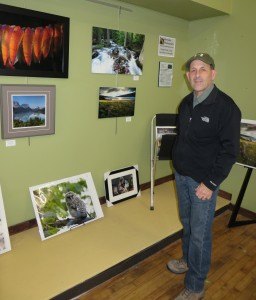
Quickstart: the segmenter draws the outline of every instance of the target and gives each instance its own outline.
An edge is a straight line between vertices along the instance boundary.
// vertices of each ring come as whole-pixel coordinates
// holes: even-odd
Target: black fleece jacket
[[[181,103],[178,110],[178,135],[172,153],[173,164],[176,171],[182,175],[191,177],[199,183],[203,182],[210,190],[215,190],[228,175],[233,165],[236,161],[239,149],[241,112],[233,100],[227,95],[214,86],[213,90],[205,100],[193,108],[193,93],[191,93],[184,98]]]

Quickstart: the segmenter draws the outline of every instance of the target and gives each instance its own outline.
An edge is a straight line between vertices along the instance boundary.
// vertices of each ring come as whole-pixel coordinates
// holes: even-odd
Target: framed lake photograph
[[[138,165],[133,166],[105,173],[104,176],[106,196],[107,201],[111,203],[115,204],[122,201],[139,196],[140,196],[140,189],[138,171]]]
[[[6,252],[11,250],[11,246],[10,241],[8,229],[5,212],[4,207],[2,194],[1,187],[0,185],[0,254],[2,254]]]
[[[256,120],[251,120],[243,119],[241,120],[240,131],[240,149],[237,161],[237,164],[252,168],[256,168]]]
[[[104,28],[97,27],[93,27],[92,32],[92,60],[91,67],[92,73],[118,74],[137,75],[142,75],[144,55],[144,45],[145,35],[141,34],[134,33]]]
[[[54,134],[55,130],[55,103],[56,91],[55,86],[51,85],[47,86],[43,85],[0,85],[1,93],[0,95],[1,99],[1,110],[2,138],[5,139],[46,135]]]
[[[51,182],[35,186],[29,188],[32,201],[41,238],[43,240],[50,238],[103,217],[103,213],[101,207],[94,184],[91,173],[85,173],[79,175]]]
[[[1,53],[0,54],[0,75],[15,76],[49,77],[64,78],[68,78],[69,43],[69,18],[37,11],[12,6],[0,4],[0,20],[1,18],[0,31],[1,35],[0,42]]]
[[[99,87],[99,105],[98,118],[106,118],[117,117],[132,116],[134,115],[135,105],[136,88],[132,87]]]

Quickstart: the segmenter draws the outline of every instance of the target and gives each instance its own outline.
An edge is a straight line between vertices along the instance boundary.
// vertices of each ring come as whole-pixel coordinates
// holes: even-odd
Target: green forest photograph
[[[145,35],[141,34],[122,31],[104,28],[97,27],[93,27],[92,34],[92,73],[120,74],[137,75],[142,75],[143,65],[143,59],[144,45]]]

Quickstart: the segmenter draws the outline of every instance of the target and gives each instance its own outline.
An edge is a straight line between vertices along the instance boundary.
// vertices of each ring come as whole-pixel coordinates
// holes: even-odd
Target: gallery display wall
[[[66,17],[70,19],[69,49],[69,65],[68,78],[33,77],[27,76],[1,76],[1,85],[36,85],[55,86],[56,90],[55,105],[55,133],[49,135],[14,138],[16,146],[6,147],[6,140],[1,139],[0,144],[1,149],[0,162],[1,167],[0,180],[8,226],[14,225],[35,218],[29,191],[30,187],[90,172],[92,176],[98,196],[105,196],[104,181],[104,172],[135,165],[139,166],[140,183],[150,182],[150,123],[154,114],[162,112],[174,112],[182,96],[187,91],[187,87],[183,80],[183,72],[181,68],[186,56],[188,22],[183,20],[129,5],[129,10],[119,10],[119,1],[110,1],[117,7],[108,7],[82,0],[76,0],[71,5],[69,1],[63,0],[60,7],[59,1],[43,2],[38,0],[28,1],[11,0],[0,3],[39,11]],[[136,78],[128,74],[104,74],[92,73],[91,67],[92,47],[92,27],[106,28],[145,35],[143,73]],[[136,90],[136,98],[134,114],[131,118],[131,122],[126,122],[126,117],[98,118],[99,102],[99,87],[130,87]],[[158,88],[158,76],[159,60],[173,63],[174,75],[171,88]],[[169,36],[176,39],[176,52],[174,58],[163,58],[158,56],[158,41],[159,35]],[[162,161],[157,171],[157,177],[162,177],[170,174],[170,164]]]

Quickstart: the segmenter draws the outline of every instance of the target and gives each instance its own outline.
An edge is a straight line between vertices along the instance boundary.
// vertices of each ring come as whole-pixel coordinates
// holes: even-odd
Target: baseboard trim
[[[23,231],[30,229],[37,226],[37,223],[35,218],[9,227],[9,234],[12,235],[16,234]],[[170,174],[170,175],[165,176],[155,180],[155,186],[162,184],[175,179],[174,174]],[[229,193],[221,190],[219,192],[219,196],[220,196],[225,199],[230,200],[231,200],[232,196],[233,195]],[[147,182],[140,185],[140,188],[142,191],[147,189],[150,188],[151,184],[151,182]],[[103,196],[99,198],[100,204],[102,205],[106,203],[106,199],[105,196]]]
[[[223,198],[227,200],[231,201],[232,197],[232,194],[228,192],[221,190],[219,190],[218,195]]]
[[[72,299],[80,295],[85,293],[108,280],[118,275],[123,272],[142,261],[152,255],[161,250],[170,244],[176,241],[181,238],[182,234],[182,229],[174,234],[169,236],[147,248],[134,255],[123,261],[115,265],[93,277],[77,285],[50,299],[51,300],[67,300]],[[229,208],[229,203],[227,205],[219,209],[215,213],[215,217],[221,214]]]
[[[243,216],[250,219],[256,219],[256,213],[241,207],[240,208],[238,213]],[[235,204],[230,203],[229,208],[232,212],[233,211],[234,205]]]

